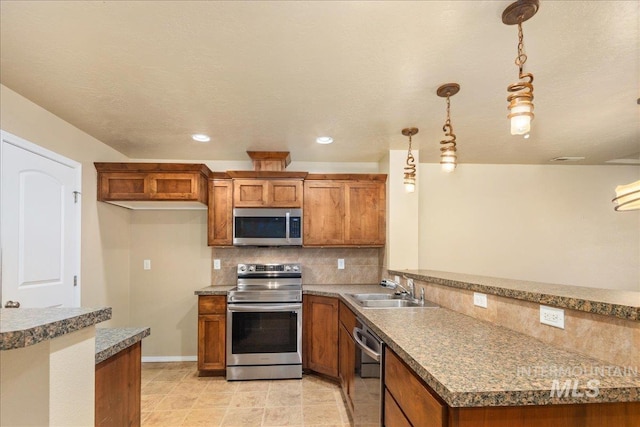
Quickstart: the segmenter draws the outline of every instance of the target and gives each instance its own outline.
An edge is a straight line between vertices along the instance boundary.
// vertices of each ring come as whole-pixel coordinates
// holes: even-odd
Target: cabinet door
[[[192,173],[151,173],[147,175],[148,186],[150,194],[150,198],[156,200],[199,200],[199,187],[198,174]]]
[[[263,207],[268,206],[268,180],[252,179],[235,179],[233,182],[233,207]]]
[[[410,423],[403,414],[401,409],[387,390],[385,390],[384,405],[384,427],[411,427]]]
[[[393,398],[412,425],[420,425],[426,427],[447,427],[447,406],[438,399],[435,395],[394,352],[387,347],[385,353],[384,385],[386,390]]]
[[[306,361],[305,365],[312,370],[327,375],[331,377],[338,378],[338,300],[334,298],[315,296],[306,296],[304,308],[304,322],[305,328],[304,333],[306,345]]]
[[[198,370],[220,370],[225,369],[225,356],[226,344],[225,340],[226,334],[226,314],[209,314],[198,316]]]
[[[344,184],[339,182],[318,180],[319,181],[305,181],[304,186],[303,235],[303,245],[307,246],[338,245],[344,245]]]
[[[98,182],[98,200],[148,200],[150,196],[150,191],[148,187],[147,173],[121,173],[117,172],[109,173],[104,173],[99,173]]]
[[[272,207],[284,207],[299,208],[303,206],[303,185],[301,180],[268,180],[268,205]]]
[[[208,189],[209,194],[208,199],[208,246],[230,246],[233,242],[233,223],[232,210],[233,186],[231,180],[209,180]]]
[[[358,181],[345,183],[345,244],[350,245],[366,245],[371,246],[384,245],[386,234],[385,216],[386,204],[386,193],[385,183],[379,182],[372,182]]]

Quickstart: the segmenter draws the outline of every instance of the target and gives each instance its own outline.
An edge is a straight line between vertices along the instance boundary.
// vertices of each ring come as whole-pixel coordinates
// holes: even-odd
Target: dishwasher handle
[[[381,358],[381,353],[379,353],[367,346],[363,336],[364,332],[363,330],[357,327],[354,327],[353,332],[353,336],[355,343],[360,349],[377,362],[380,362]]]

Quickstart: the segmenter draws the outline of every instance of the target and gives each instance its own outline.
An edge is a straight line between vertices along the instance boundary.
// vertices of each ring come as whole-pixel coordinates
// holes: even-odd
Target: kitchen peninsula
[[[109,320],[112,314],[111,308],[56,308],[44,308],[0,309],[0,362],[1,376],[0,425],[95,425],[126,425],[118,421],[125,418],[140,420],[140,341],[151,333],[149,328],[96,328],[96,324]]]

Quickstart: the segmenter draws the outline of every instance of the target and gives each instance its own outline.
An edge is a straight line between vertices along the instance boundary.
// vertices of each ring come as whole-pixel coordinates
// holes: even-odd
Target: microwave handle
[[[288,243],[290,240],[290,212],[287,211],[286,214],[286,239]]]

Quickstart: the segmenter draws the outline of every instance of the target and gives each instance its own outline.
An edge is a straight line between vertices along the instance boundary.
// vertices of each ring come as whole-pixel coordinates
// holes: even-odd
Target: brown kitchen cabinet
[[[385,245],[386,229],[386,175],[349,175],[349,179],[323,179],[333,175],[314,175],[310,174],[304,182],[303,239],[304,246],[381,246]]]
[[[354,409],[353,399],[355,380],[355,369],[356,349],[352,334],[357,322],[355,315],[343,302],[339,302],[339,359],[338,374],[344,398],[352,414]]]
[[[384,385],[385,391],[384,412],[384,426],[389,427],[418,425],[426,427],[552,427],[561,425],[565,427],[630,427],[640,425],[640,402],[514,406],[492,407],[450,407],[391,350],[387,346],[385,353]]]
[[[275,207],[302,208],[303,203],[303,185],[301,179],[233,179],[233,203],[234,207],[250,208]]]
[[[304,325],[303,334],[303,366],[315,372],[337,379],[338,373],[338,300],[335,298],[311,295],[304,295],[303,320]]]
[[[95,427],[124,426],[140,426],[141,420],[141,342],[138,342],[97,364],[95,368]]]
[[[150,163],[94,163],[98,174],[97,180],[98,184],[97,195],[98,201],[112,202],[123,201],[189,201],[207,205],[207,183],[210,171],[204,164]]]
[[[233,182],[229,179],[211,179],[208,184],[208,246],[231,246],[233,242]]]
[[[222,295],[202,295],[198,297],[198,351],[197,362],[199,371],[217,371],[221,372],[225,369],[226,341],[226,296]]]

